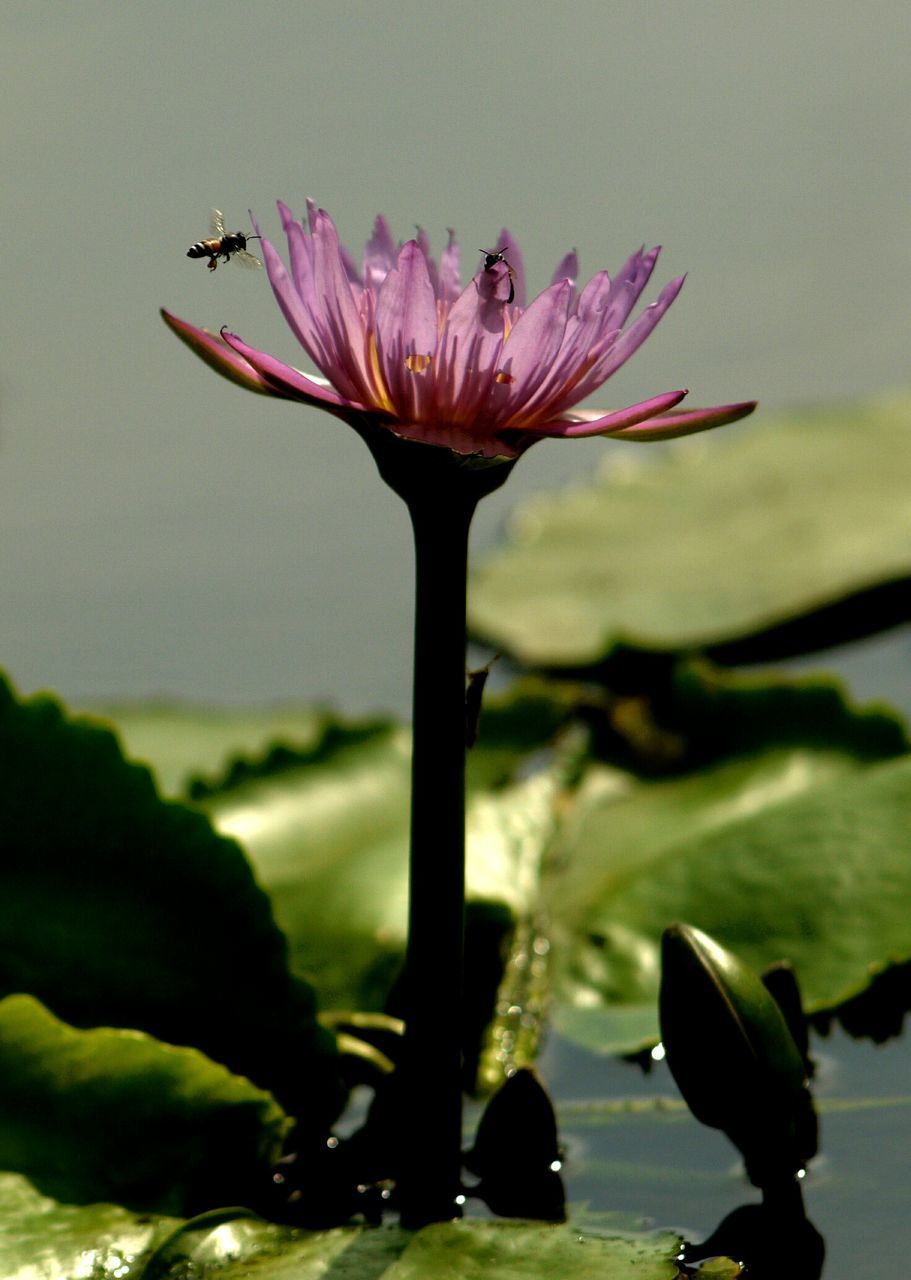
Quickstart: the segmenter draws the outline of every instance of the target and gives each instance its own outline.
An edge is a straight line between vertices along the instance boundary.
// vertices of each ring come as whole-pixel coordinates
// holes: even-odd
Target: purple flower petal
[[[749,401],[703,409],[678,411],[659,417],[655,417],[639,426],[617,431],[616,438],[642,442],[665,440],[687,435],[736,422],[750,415],[757,406],[757,401]]]
[[[682,275],[664,287],[657,301],[649,305],[638,317],[631,327],[614,340],[610,333],[604,351],[577,386],[574,404],[594,391],[627,361],[649,336],[675,299],[686,278]]]
[[[646,253],[643,247],[629,258],[619,273],[613,279],[603,315],[603,323],[605,330],[621,328],[628,318],[650,278],[662,248],[658,245]]]
[[[438,327],[436,299],[424,255],[417,242],[412,240],[405,244],[399,254],[396,267],[386,276],[379,294],[376,310],[376,341],[380,370],[397,416],[407,420],[420,420],[431,397],[433,373],[428,376],[428,367],[436,355]]]
[[[238,336],[223,329],[222,336],[224,340],[262,380],[265,385],[272,393],[319,407],[341,407],[364,411],[364,405],[353,404],[342,397],[331,387],[322,385],[281,361],[244,343]]]
[[[319,209],[314,220],[314,284],[327,350],[327,364],[322,366],[323,371],[345,398],[367,404],[377,404],[378,396],[370,367],[366,336],[341,258],[337,230],[328,214]]]
[[[581,438],[598,435],[616,434],[665,412],[681,401],[687,394],[686,389],[661,394],[618,411],[590,418],[579,415],[579,420],[557,421],[534,429],[536,434],[565,438]]]
[[[387,222],[383,215],[377,215],[374,223],[373,234],[366,244],[363,256],[363,278],[365,287],[378,291],[389,272],[394,268],[398,250]]]
[[[441,256],[439,276],[439,299],[444,302],[453,302],[459,295],[461,291],[459,257],[459,249],[453,229],[448,228],[448,243]]]
[[[504,339],[504,303],[495,296],[495,283],[483,269],[471,281],[450,308],[437,349],[436,404],[447,421],[464,423],[476,418],[487,401],[495,380]]]
[[[196,327],[162,308],[159,313],[172,332],[209,366],[227,379],[249,390],[266,395],[279,395],[267,381],[253,369],[245,359],[235,351],[219,336],[207,330]]]
[[[550,373],[563,341],[573,289],[570,282],[565,279],[552,285],[536,298],[511,329],[504,344],[500,365],[500,376],[506,375],[509,394],[504,399],[498,420],[503,424],[512,416],[522,417],[523,407]]]
[[[565,255],[558,264],[553,274],[551,283],[555,284],[567,278],[574,286],[578,275],[578,257],[575,249]]]

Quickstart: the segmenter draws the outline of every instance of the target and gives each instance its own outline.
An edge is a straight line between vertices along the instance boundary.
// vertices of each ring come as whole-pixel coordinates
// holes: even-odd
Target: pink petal
[[[389,272],[394,268],[397,255],[397,247],[385,217],[380,214],[375,219],[373,233],[366,245],[363,256],[363,277],[365,286],[378,291]]]
[[[441,256],[439,276],[439,299],[444,302],[452,302],[458,297],[461,291],[459,261],[459,250],[453,229],[448,228],[448,243]]]
[[[271,392],[321,408],[341,407],[364,411],[364,406],[352,403],[341,396],[331,387],[321,385],[292,367],[270,355],[249,346],[236,335],[223,329],[222,338],[262,379]]]
[[[377,397],[369,365],[365,333],[342,261],[337,231],[329,215],[318,209],[314,220],[313,243],[316,304],[330,363],[323,366],[323,371],[347,399],[373,405]]]
[[[552,371],[563,341],[573,289],[568,279],[562,279],[537,296],[510,331],[501,355],[500,372],[508,377],[508,394],[501,408],[501,423],[513,415],[521,418],[524,406]]]
[[[477,418],[494,384],[504,337],[504,302],[496,296],[497,281],[491,278],[491,273],[481,270],[469,283],[449,309],[437,349],[436,396],[449,421],[468,422]]]
[[[301,290],[295,287],[281,258],[270,241],[263,236],[260,244],[267,273],[274,295],[287,322],[298,341],[318,367],[324,368],[333,366],[323,338],[319,330],[313,310],[305,301]],[[304,286],[303,292],[312,297],[312,266],[305,255],[298,251],[297,258],[298,274]],[[296,223],[296,230],[289,233],[289,244],[298,239],[307,239],[300,225]]]
[[[431,253],[429,237],[423,228],[418,227],[416,240],[425,259],[429,276],[435,297],[439,296],[439,282],[437,265]]]
[[[621,270],[612,281],[610,292],[604,309],[602,321],[605,330],[612,330],[623,326],[649,280],[661,251],[660,245],[646,253],[643,248],[630,257]]]
[[[757,401],[749,401],[703,409],[680,411],[654,418],[640,426],[621,430],[616,433],[616,438],[642,442],[666,440],[733,423],[750,415],[756,407]]]
[[[624,364],[646,340],[674,301],[683,285],[685,277],[681,276],[666,285],[656,301],[648,306],[637,318],[632,325],[614,340],[613,334],[608,331],[604,337],[604,351],[578,385],[574,399],[574,404],[595,390]]]
[[[634,427],[638,424],[665,412],[681,401],[688,394],[685,390],[664,393],[623,409],[592,418],[579,414],[580,421],[556,421],[541,427],[534,427],[535,434],[565,438],[581,438],[599,435],[612,435]]]
[[[578,275],[578,260],[576,250],[574,249],[566,254],[559,262],[553,274],[551,282],[553,285],[567,278],[574,286]]]
[[[229,380],[249,390],[266,395],[281,395],[261,375],[256,372],[242,356],[230,348],[220,336],[192,325],[162,308],[160,314],[167,325],[193,352],[214,370]]]
[[[420,419],[433,385],[433,372],[421,362],[411,367],[409,363],[416,357],[435,357],[438,329],[436,298],[424,256],[417,241],[406,242],[399,254],[396,267],[386,276],[379,294],[376,311],[376,329],[377,351],[386,388],[399,416],[405,419]]]

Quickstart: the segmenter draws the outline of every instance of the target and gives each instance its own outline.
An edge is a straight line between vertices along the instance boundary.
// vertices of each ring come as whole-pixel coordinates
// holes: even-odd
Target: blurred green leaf
[[[657,1038],[657,1021],[643,1037],[658,989],[659,936],[668,923],[683,919],[706,931],[756,969],[786,957],[795,968],[809,1010],[832,1008],[866,987],[876,972],[911,956],[911,865],[907,860],[906,836],[911,804],[911,757],[866,765],[842,753],[794,746],[722,763],[695,775],[644,784],[606,768],[594,769],[556,855],[563,870],[549,895],[554,915],[556,983],[563,1006],[557,1013],[557,1026],[580,1043],[607,1051],[632,1051]]]
[[[591,484],[527,500],[513,515],[508,544],[488,557],[473,577],[470,595],[470,622],[476,635],[529,665],[560,667],[591,666],[624,648],[667,653],[728,646],[725,661],[751,661],[819,648],[911,618],[911,398],[904,396],[853,407],[801,411],[669,449],[663,461],[609,461],[603,475]]]
[[[329,717],[318,708],[279,704],[263,707],[220,707],[160,701],[92,703],[76,708],[94,717],[109,721],[115,726],[125,752],[132,760],[152,766],[161,792],[172,798],[185,798],[195,780],[221,778],[230,770],[232,762],[262,755],[269,750],[279,752],[284,747],[301,752],[318,751]]]
[[[671,1280],[680,1274],[676,1261],[681,1239],[670,1231],[624,1237],[603,1237],[568,1226],[545,1226],[508,1221],[492,1222],[454,1222],[428,1227],[418,1234],[398,1261],[384,1275],[384,1280],[450,1280],[491,1280],[535,1280],[554,1277],[571,1280],[629,1280],[632,1274],[639,1280]]]
[[[257,1186],[257,1176],[266,1183],[290,1123],[271,1096],[194,1050],[166,1045],[140,1032],[106,1028],[78,1030],[59,1020],[30,995],[14,995],[0,1002],[0,1167],[26,1174],[42,1191],[69,1202],[116,1201],[148,1212],[183,1213],[242,1198]]]
[[[274,900],[277,918],[290,939],[293,965],[314,979],[327,1006],[348,1009],[379,1008],[386,1002],[404,955],[407,913],[410,734],[391,724],[385,733],[348,742],[339,734],[330,753],[269,774],[252,769],[249,776],[201,801],[218,829],[241,840]],[[525,780],[491,789],[478,783],[471,789],[467,815],[467,847],[469,999],[488,991],[485,1023],[493,1016],[501,970],[505,985],[500,1000],[516,1028],[502,1028],[484,1069],[494,1084],[512,1054],[524,1059],[538,1032],[534,1009],[540,1004],[541,963],[536,964],[533,952],[539,905],[540,862],[554,834],[566,767],[561,761]],[[503,772],[505,747],[501,739],[494,762],[479,749],[474,764],[484,781]],[[500,953],[505,945],[524,959],[512,963]]]
[[[627,1280],[632,1273],[644,1280],[671,1280],[680,1273],[675,1262],[681,1239],[672,1232],[610,1234],[606,1231],[513,1222],[465,1221],[430,1227],[416,1234],[391,1226],[367,1230],[355,1227],[319,1232],[297,1231],[241,1216],[207,1225],[190,1223],[177,1235],[174,1219],[139,1217],[113,1205],[68,1206],[41,1196],[22,1177],[0,1173],[0,1271],[6,1280],[72,1280],[78,1277],[121,1277],[125,1280],[162,1280],[191,1275],[197,1280],[319,1280],[331,1274],[345,1280],[442,1280],[457,1276],[469,1280],[534,1280],[557,1275],[562,1280]]]
[[[319,1129],[331,1122],[343,1100],[332,1036],[317,1024],[313,990],[288,970],[286,941],[272,919],[272,908],[237,844],[216,834],[203,814],[160,799],[147,769],[126,762],[112,733],[85,720],[68,718],[54,701],[42,697],[21,701],[0,681],[0,993],[29,992],[74,1026],[137,1027],[168,1043],[192,1045],[280,1096],[287,1107]]]

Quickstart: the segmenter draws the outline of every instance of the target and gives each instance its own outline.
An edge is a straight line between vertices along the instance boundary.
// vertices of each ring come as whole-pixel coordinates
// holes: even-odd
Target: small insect
[[[241,264],[247,267],[261,268],[263,264],[258,258],[248,252],[246,248],[248,241],[261,238],[257,236],[249,236],[242,232],[227,233],[222,212],[213,209],[211,221],[212,237],[197,242],[188,249],[187,256],[193,258],[208,258],[208,270],[213,271],[217,268],[219,256],[226,263],[233,257]]]
[[[514,283],[515,279],[515,272],[504,256],[505,248],[492,251],[484,249],[479,250],[485,257],[483,270],[490,271],[496,264],[502,264],[506,268],[509,280],[509,295],[506,301],[508,306],[514,301],[515,293]]]

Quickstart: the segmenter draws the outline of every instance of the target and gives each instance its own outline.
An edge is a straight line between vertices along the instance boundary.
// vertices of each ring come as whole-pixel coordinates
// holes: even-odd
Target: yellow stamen
[[[428,354],[412,354],[405,357],[405,363],[407,368],[414,373],[423,373],[429,366],[432,360],[432,356]]]
[[[395,415],[395,409],[385,384],[380,367],[375,333],[370,332],[368,336],[368,353],[370,368],[374,383],[376,407]]]

